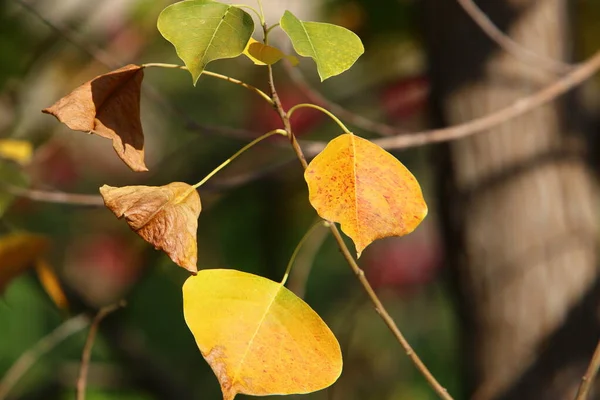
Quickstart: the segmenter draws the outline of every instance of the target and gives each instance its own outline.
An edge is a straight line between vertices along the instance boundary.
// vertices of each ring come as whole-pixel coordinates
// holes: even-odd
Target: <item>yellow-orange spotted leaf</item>
[[[302,300],[282,285],[262,277],[234,270],[203,270],[188,279],[183,286],[184,316],[187,324],[194,336],[201,353],[210,365],[220,382],[224,400],[232,400],[238,393],[259,396],[309,393],[329,386],[335,382],[341,373],[342,363],[340,347],[334,335],[320,317]]]
[[[5,289],[12,279],[16,278],[28,268],[33,266],[37,259],[45,253],[49,247],[49,241],[43,236],[26,233],[16,233],[0,237],[0,293],[4,292]]]
[[[158,187],[150,186],[137,186],[113,187],[105,185],[99,189],[107,207],[119,218],[124,217],[131,229],[156,248],[165,252],[175,263],[193,273],[197,272],[197,222],[201,209],[201,202],[197,191],[190,185],[180,182],[174,182],[167,185]]]
[[[418,182],[406,167],[392,155],[373,143],[369,141],[352,134],[343,134],[332,140],[322,152],[313,159],[305,172],[305,179],[308,185],[310,202],[322,218],[341,224],[341,230],[354,241],[358,257],[367,246],[375,240],[386,237],[406,235],[414,230],[427,215],[427,207]]]
[[[35,266],[37,274],[41,284],[48,295],[59,309],[66,311],[69,307],[67,298],[63,290],[59,280],[50,264],[44,259],[41,258],[36,261]]]
[[[140,117],[140,98],[141,84],[144,76],[143,67],[131,64],[114,71],[98,76],[82,85],[50,107],[41,111],[53,115],[72,130],[94,133],[105,138],[112,140],[114,149],[119,157],[134,171],[147,171],[144,159],[144,139]]]
[[[13,139],[2,139],[0,142],[0,157],[14,161],[22,165],[25,165],[29,163],[32,157],[33,151],[33,146],[29,141]]]
[[[286,56],[282,51],[277,48],[264,44],[258,41],[251,37],[245,49],[243,54],[247,56],[254,64],[259,65],[271,65],[276,63],[280,60]]]

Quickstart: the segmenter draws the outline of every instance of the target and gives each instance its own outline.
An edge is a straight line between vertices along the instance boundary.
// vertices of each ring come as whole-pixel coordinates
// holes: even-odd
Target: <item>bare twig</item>
[[[330,229],[343,255],[360,282],[375,308],[414,364],[441,399],[448,400],[452,400],[452,398],[431,373],[411,347],[381,302],[360,268],[352,256],[341,235],[335,224],[331,222],[329,222]],[[276,91],[271,66],[268,66],[268,71],[269,85],[276,110],[280,116],[291,143],[292,147],[304,169],[307,169],[307,162],[303,152],[295,138],[286,112],[281,103]],[[264,25],[265,38],[267,37],[268,27]]]
[[[18,360],[14,363],[4,376],[0,382],[0,400],[4,400],[13,387],[40,358],[70,336],[84,329],[90,322],[88,316],[81,314],[69,319],[45,336],[32,347],[20,356]]]
[[[56,191],[48,191],[23,188],[6,184],[2,184],[0,187],[9,193],[15,196],[22,197],[37,201],[52,203],[73,205],[86,206],[103,206],[104,204],[102,197],[98,195],[75,194]]]
[[[340,105],[328,99],[316,90],[310,86],[306,79],[298,68],[294,68],[288,62],[283,62],[284,68],[297,87],[302,91],[311,102],[324,107],[328,109],[339,117],[359,128],[384,136],[394,136],[407,133],[407,131],[390,125],[372,120],[348,110]]]
[[[595,378],[597,374],[600,367],[600,341],[599,341],[585,374],[582,378],[582,381],[577,393],[575,400],[586,400]]]
[[[561,75],[569,72],[574,67],[555,59],[549,58],[536,53],[526,48],[519,44],[502,32],[476,4],[473,0],[457,0],[458,3],[471,18],[481,29],[485,34],[505,51],[520,60],[538,67],[543,68],[555,74]]]
[[[600,50],[586,61],[580,64],[569,73],[534,94],[520,99],[506,107],[490,114],[477,118],[465,123],[442,129],[429,130],[415,133],[377,139],[372,141],[385,149],[400,149],[460,139],[487,130],[526,113],[557,98],[593,76],[600,68]],[[318,154],[325,146],[326,142],[303,142],[304,152],[309,155]]]
[[[77,400],[85,400],[87,377],[90,361],[92,348],[100,323],[106,316],[120,308],[125,306],[125,302],[123,301],[118,302],[118,303],[104,307],[99,311],[93,320],[84,346],[79,375],[77,382]]]

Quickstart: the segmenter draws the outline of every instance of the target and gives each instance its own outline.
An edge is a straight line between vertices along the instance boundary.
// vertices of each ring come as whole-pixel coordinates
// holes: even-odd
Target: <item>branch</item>
[[[57,191],[49,191],[23,188],[7,184],[0,184],[0,187],[7,192],[15,196],[26,198],[36,201],[51,203],[84,206],[103,206],[104,202],[101,196],[99,195],[74,194]]]
[[[89,318],[83,314],[79,315],[69,319],[41,339],[32,347],[20,356],[18,360],[11,366],[0,382],[0,400],[4,400],[13,387],[40,358],[70,336],[82,330],[89,325]]]
[[[562,75],[572,70],[573,66],[538,54],[524,47],[505,34],[499,29],[495,25],[483,11],[477,6],[473,0],[457,0],[458,3],[471,18],[481,29],[485,34],[507,53],[520,60],[534,66],[543,68],[557,75]]]
[[[575,400],[586,400],[591,387],[600,367],[600,341],[599,341],[591,360],[589,365],[585,374],[582,378],[582,381],[577,393]]]
[[[333,222],[327,221],[331,231],[344,257],[359,280],[370,299],[376,310],[398,341],[414,364],[441,399],[446,400],[452,400],[446,389],[439,383],[414,351],[403,335],[369,283],[364,273],[357,264],[350,252],[336,226]],[[290,142],[296,154],[304,169],[308,168],[305,156],[302,150],[298,144],[291,128],[290,121],[286,112],[283,107],[277,94],[273,77],[272,68],[269,64],[268,69],[269,86],[276,110],[280,117],[290,140]],[[265,34],[265,43],[267,45],[268,29],[265,23],[263,27]]]
[[[125,306],[125,302],[123,301],[118,302],[118,303],[104,307],[99,311],[93,320],[84,346],[79,375],[77,382],[77,400],[85,400],[85,396],[87,377],[93,344],[101,321],[109,314]]]
[[[600,68],[600,50],[586,61],[573,68],[570,73],[560,78],[534,94],[520,99],[506,107],[490,114],[477,118],[465,123],[441,129],[436,129],[373,140],[378,145],[386,149],[400,149],[460,139],[487,130],[526,113],[557,98],[592,77]],[[327,142],[303,142],[305,154],[314,155],[321,151],[326,146]]]

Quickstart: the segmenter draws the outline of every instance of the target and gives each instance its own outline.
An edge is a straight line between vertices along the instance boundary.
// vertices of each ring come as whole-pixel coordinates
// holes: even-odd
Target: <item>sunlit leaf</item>
[[[264,44],[252,38],[251,37],[244,51],[244,55],[246,55],[254,64],[259,65],[271,65],[276,63],[280,60],[286,56],[282,51],[277,48]]]
[[[373,143],[352,134],[343,134],[332,140],[322,152],[313,159],[304,174],[308,185],[310,202],[323,219],[340,223],[342,231],[353,240],[359,257],[363,249],[376,239],[392,236],[401,236],[412,232],[427,215],[427,207],[418,182],[406,167],[392,155]]]
[[[185,319],[203,355],[215,373],[221,385],[224,400],[231,400],[239,393],[259,396],[277,394],[309,393],[330,386],[341,374],[342,362],[340,347],[334,335],[323,321],[306,303],[280,284],[258,276],[234,270],[202,270],[195,276],[188,278],[183,287],[184,309]]]
[[[0,157],[14,161],[22,165],[28,164],[32,157],[33,152],[33,148],[32,144],[28,141],[24,140],[10,139],[2,139],[0,142]]]
[[[251,16],[241,9],[231,5],[205,0],[186,0],[174,4],[164,9],[159,16],[157,26],[163,37],[174,45],[178,55],[183,61],[192,75],[194,86],[209,62],[220,59],[233,58],[242,54],[254,30],[254,23]]]
[[[351,31],[336,25],[324,23],[301,21],[290,12],[286,11],[280,21],[281,27],[288,35],[296,52],[301,56],[310,57],[316,62],[319,75],[322,81],[331,77],[342,73],[351,67],[364,52],[364,47],[359,37]]]
[[[0,293],[3,293],[10,281],[21,274],[28,268],[33,266],[36,260],[44,254],[49,249],[49,241],[43,236],[26,233],[16,233],[0,237]]]
[[[201,209],[200,198],[197,191],[190,185],[180,182],[174,182],[167,185],[158,187],[148,186],[129,186],[117,188],[105,185],[99,189],[107,207],[119,218],[124,217],[130,228],[157,249],[165,251],[175,263],[193,273],[197,272],[197,222]]]
[[[128,65],[119,69],[97,77],[82,85],[50,107],[43,110],[43,112],[53,115],[61,122],[74,130],[94,133],[105,138],[112,140],[114,149],[120,158],[134,171],[148,171],[144,161],[144,138],[140,118],[140,91],[144,73],[142,67],[135,65]]]
[[[67,298],[63,290],[59,280],[54,271],[54,270],[45,259],[40,258],[36,260],[35,265],[36,271],[41,284],[48,295],[59,309],[63,310],[67,310],[69,306]]]

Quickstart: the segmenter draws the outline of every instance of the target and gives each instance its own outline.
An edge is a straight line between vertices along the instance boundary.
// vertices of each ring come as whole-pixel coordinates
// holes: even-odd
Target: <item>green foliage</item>
[[[316,62],[318,71],[321,81],[340,74],[349,69],[364,52],[364,48],[360,39],[356,34],[342,27],[331,24],[315,22],[305,22],[298,19],[291,12],[286,11],[280,22],[282,29],[287,33],[296,51],[299,55],[312,58]]]
[[[208,63],[219,59],[234,58],[242,54],[254,30],[254,22],[249,14],[237,7],[207,0],[187,0],[172,5],[163,10],[158,19],[158,29],[165,38],[175,46],[178,55],[184,62],[191,74],[195,85]]]

